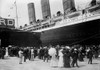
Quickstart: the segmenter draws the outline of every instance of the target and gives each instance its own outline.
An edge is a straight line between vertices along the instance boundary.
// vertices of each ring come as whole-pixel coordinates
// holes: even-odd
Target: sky
[[[18,27],[21,26],[25,26],[23,25],[28,24],[29,26],[28,9],[27,4],[30,3],[34,3],[35,5],[35,6],[36,19],[42,19],[41,2],[40,4],[41,0],[16,0],[17,9],[18,17]],[[15,0],[0,0],[0,16],[4,18],[14,18],[16,21],[16,9],[14,4]],[[63,9],[62,0],[49,0],[50,4],[51,11],[51,15],[56,14],[57,11],[61,11],[63,14]],[[84,8],[89,4],[91,0],[75,0],[76,9],[77,7],[80,8]],[[16,26],[17,26],[16,22],[15,25]]]

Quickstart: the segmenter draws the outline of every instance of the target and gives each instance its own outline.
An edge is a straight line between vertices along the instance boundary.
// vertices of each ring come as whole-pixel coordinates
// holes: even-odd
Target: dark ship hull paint
[[[15,29],[1,28],[0,29],[0,36],[1,42],[0,46],[3,47],[7,47],[8,45],[12,45],[24,47],[30,46],[31,47],[37,47],[41,45],[40,34],[41,33],[34,33],[30,32],[32,33],[28,32],[25,32]]]
[[[41,33],[41,38],[40,36],[42,43],[42,45],[51,45],[49,44],[54,45],[58,45],[56,44],[63,45],[67,45],[82,44],[88,44],[86,45],[91,44],[99,44],[100,42],[100,19],[96,19],[96,20],[89,21],[76,24],[68,26],[66,26],[59,28],[48,30]]]

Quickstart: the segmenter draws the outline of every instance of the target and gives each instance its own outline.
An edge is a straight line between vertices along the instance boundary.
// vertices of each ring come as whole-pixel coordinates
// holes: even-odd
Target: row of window
[[[29,31],[33,31],[42,29],[54,26],[56,24],[54,23],[52,24],[48,25],[50,24],[41,26],[28,30]]]
[[[33,31],[33,30],[37,30],[45,28],[52,26],[48,24],[48,23],[46,24],[41,25],[43,26],[39,25],[33,26],[27,29],[23,29],[26,30]],[[69,16],[69,18],[75,17],[80,15],[80,13],[76,13],[74,14]],[[87,14],[87,16],[93,16],[95,14],[93,13],[91,14]],[[57,19],[57,21],[61,21],[63,19]],[[53,20],[53,23],[56,23],[56,20]],[[52,23],[51,20],[50,23]],[[68,16],[67,15],[67,17],[68,17]],[[77,18],[76,17],[76,19],[77,19]],[[34,29],[32,29],[32,28],[33,28]]]

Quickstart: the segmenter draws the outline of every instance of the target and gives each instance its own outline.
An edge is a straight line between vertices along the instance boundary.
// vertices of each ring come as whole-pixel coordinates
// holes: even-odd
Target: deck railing
[[[33,31],[42,29],[47,28],[48,28],[59,25],[68,24],[79,21],[83,22],[96,19],[100,19],[100,8],[98,9],[96,9],[96,11],[89,12],[89,10],[86,10],[86,11],[83,15],[82,11],[75,12],[71,14],[67,15],[62,15],[55,18],[52,18],[43,22],[40,22],[36,25],[32,25],[28,27],[24,28],[23,29],[23,30],[28,31]],[[100,7],[100,6],[99,5],[99,7]],[[94,7],[93,6],[93,8],[94,8]],[[91,9],[91,8],[90,7],[90,9]],[[62,21],[63,21],[63,22],[62,23]]]

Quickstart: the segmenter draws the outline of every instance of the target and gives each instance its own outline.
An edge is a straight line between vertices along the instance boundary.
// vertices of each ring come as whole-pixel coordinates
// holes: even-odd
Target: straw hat
[[[70,49],[70,47],[68,46],[66,46],[66,49]]]
[[[75,48],[74,50],[76,51],[78,49]]]

